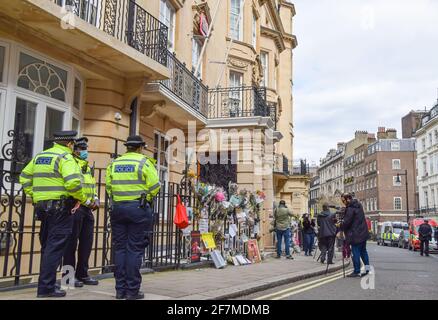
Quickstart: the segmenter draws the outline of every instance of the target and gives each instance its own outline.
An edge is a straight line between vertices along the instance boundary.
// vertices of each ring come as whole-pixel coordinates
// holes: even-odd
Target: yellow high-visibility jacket
[[[132,201],[140,199],[142,194],[146,194],[147,201],[152,201],[153,197],[157,195],[160,189],[160,184],[158,174],[155,166],[157,161],[139,153],[132,152],[128,152],[115,160],[108,166],[106,174],[106,189],[108,194],[115,202],[126,201]]]
[[[46,200],[58,200],[62,197],[72,197],[78,200],[85,205],[89,205],[93,199],[88,198],[84,192],[82,185],[82,177],[79,166],[73,157],[72,152],[68,147],[55,143],[53,147],[40,153],[33,159],[28,164],[23,170],[20,176],[20,183],[23,187],[26,194],[31,197],[34,203]]]

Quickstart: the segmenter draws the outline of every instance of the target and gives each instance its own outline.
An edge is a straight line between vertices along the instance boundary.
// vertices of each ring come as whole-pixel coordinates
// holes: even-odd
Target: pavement
[[[302,254],[294,255],[295,260],[268,258],[260,263],[242,266],[234,266],[228,265],[225,269],[206,268],[191,270],[180,270],[150,273],[143,275],[142,290],[145,294],[145,300],[219,300],[236,298],[271,288],[326,274],[326,266],[318,262],[311,256],[306,256]],[[99,286],[87,286],[76,289],[68,289],[67,297],[58,300],[110,300],[115,299],[114,278],[101,279]],[[36,288],[30,288],[4,292],[0,292],[0,300],[31,300],[36,299]],[[329,265],[329,273],[337,272],[342,269],[341,253],[337,253],[337,258],[334,265]]]
[[[241,297],[241,299],[272,300],[405,300],[409,301],[418,299],[433,300],[438,299],[438,255],[432,254],[428,257],[421,257],[420,253],[394,247],[384,247],[369,243],[368,250],[371,265],[374,269],[374,275],[367,276],[360,279],[344,278],[340,271],[328,276],[314,278],[293,283],[293,285],[281,286]]]

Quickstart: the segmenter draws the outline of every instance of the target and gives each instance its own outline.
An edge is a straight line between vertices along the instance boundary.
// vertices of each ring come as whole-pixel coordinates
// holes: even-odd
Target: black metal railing
[[[268,103],[268,105],[269,115],[271,119],[274,123],[274,130],[277,130],[277,104],[275,103]]]
[[[176,57],[174,53],[168,52],[167,57],[168,61],[167,64],[170,71],[170,78],[166,80],[161,80],[160,83],[196,111],[206,117],[208,116],[208,88],[187,68],[185,64],[179,61]]]
[[[310,166],[308,165],[306,160],[298,160],[300,161],[295,164],[296,163],[292,163],[293,169],[293,175],[309,175],[310,173]]]
[[[289,161],[287,157],[283,154],[274,154],[274,164],[273,169],[274,173],[279,173],[283,174],[288,175],[290,174],[289,167]]]
[[[19,176],[28,159],[21,143],[24,137],[12,130],[8,134],[11,140],[2,147],[0,158],[0,288],[23,285],[31,281],[39,272],[41,249],[39,238],[40,222],[36,219],[33,205],[26,196],[19,182]],[[184,236],[182,231],[177,229],[173,221],[176,203],[177,193],[188,207],[197,207],[197,201],[190,186],[185,183],[180,184],[167,182],[162,182],[162,188],[153,201],[153,227],[149,237],[150,241],[143,258],[142,267],[156,270],[165,269],[175,269],[186,263],[190,263],[190,241],[189,237]],[[105,169],[96,167],[93,171],[96,180],[97,192],[102,200],[102,204],[94,214],[95,218],[93,247],[89,262],[90,270],[102,273],[112,272],[114,268],[110,218],[111,206],[105,188]],[[216,242],[220,250],[237,250],[242,253],[246,251],[243,242],[234,239],[226,244],[222,241],[222,236],[227,233],[231,222],[237,225],[239,235],[246,234],[249,239],[254,228],[246,222],[240,224],[235,211],[221,220],[209,220],[209,225],[220,225],[220,238]],[[199,225],[193,216],[192,224],[193,230],[198,230]],[[114,156],[118,153],[116,142]]]
[[[438,207],[434,206],[430,206],[432,207],[422,207],[418,209],[414,212],[416,216],[438,216]]]
[[[271,117],[271,112],[266,100],[266,88],[262,87],[248,86],[242,86],[240,87],[209,89],[209,98],[208,117],[212,119],[219,118],[227,118],[250,117],[254,116]]]
[[[65,6],[66,10],[72,13],[110,35],[130,46],[154,60],[165,66],[167,65],[167,53],[168,27],[162,23],[135,2],[135,0],[97,0],[93,1],[75,0],[49,0],[61,6]]]

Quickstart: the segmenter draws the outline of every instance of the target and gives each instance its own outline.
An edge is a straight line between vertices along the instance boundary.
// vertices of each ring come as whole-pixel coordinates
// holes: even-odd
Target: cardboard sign
[[[247,255],[249,260],[255,262],[253,263],[257,263],[261,262],[261,258],[259,248],[258,249],[258,244],[256,239],[250,239],[252,240],[248,240],[247,246],[248,248]]]
[[[200,262],[201,256],[201,233],[198,231],[192,231],[191,234],[191,244],[190,261],[193,262]]]
[[[216,247],[215,241],[214,240],[213,233],[209,233],[211,232],[207,233],[202,233],[201,236],[203,242],[205,247],[208,249],[215,249]]]
[[[199,219],[199,231],[202,233],[208,233],[209,231],[209,220],[207,219]]]
[[[211,256],[216,268],[219,269],[224,268],[226,265],[226,263],[223,257],[220,252],[221,251],[215,250],[214,249],[211,253]]]

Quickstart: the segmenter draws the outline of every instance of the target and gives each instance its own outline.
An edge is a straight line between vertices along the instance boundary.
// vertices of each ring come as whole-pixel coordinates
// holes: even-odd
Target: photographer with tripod
[[[360,202],[350,194],[343,194],[341,197],[342,202],[346,207],[344,219],[340,223],[340,229],[344,232],[347,244],[351,245],[353,259],[354,271],[346,277],[361,277],[360,268],[361,266],[360,261],[362,258],[367,274],[369,273],[369,258],[366,247],[366,243],[369,238],[368,226],[367,225],[363,208]]]
[[[334,248],[335,244],[336,228],[336,218],[335,214],[330,211],[328,204],[322,204],[323,211],[318,214],[317,219],[317,224],[319,228],[318,237],[319,246],[321,251],[321,263],[324,264],[327,255],[327,264],[333,264]]]

